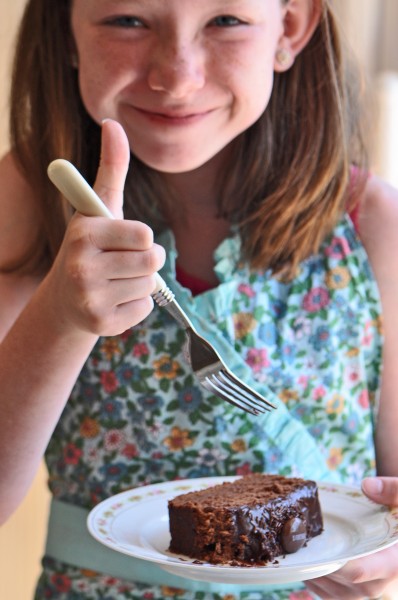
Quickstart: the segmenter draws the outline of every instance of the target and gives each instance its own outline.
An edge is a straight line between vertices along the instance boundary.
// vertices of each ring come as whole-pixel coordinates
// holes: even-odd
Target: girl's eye
[[[218,27],[232,27],[237,26],[243,24],[243,22],[239,19],[238,18],[231,15],[221,15],[212,20],[211,25]]]
[[[134,16],[121,15],[121,16],[111,18],[111,19],[107,20],[106,24],[112,26],[120,27],[125,28],[141,28],[145,26],[143,22],[138,18]]]

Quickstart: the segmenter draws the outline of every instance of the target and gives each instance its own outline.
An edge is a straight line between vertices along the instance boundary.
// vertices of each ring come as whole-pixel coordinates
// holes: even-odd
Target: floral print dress
[[[130,488],[175,479],[247,474],[253,472],[277,472],[287,475],[358,485],[363,477],[375,473],[374,427],[380,383],[382,339],[380,298],[368,259],[349,217],[345,215],[317,254],[303,262],[295,279],[286,283],[266,272],[254,272],[240,262],[240,242],[237,236],[226,239],[214,254],[220,286],[194,297],[175,281],[175,253],[172,235],[167,231],[159,240],[166,248],[168,258],[162,274],[202,334],[210,337],[232,370],[278,404],[278,410],[254,417],[215,397],[199,386],[184,357],[185,332],[158,306],[145,321],[118,336],[99,339],[81,373],[46,452],[50,490],[56,499],[89,509],[106,498]],[[185,600],[309,600],[316,597],[304,589],[241,591],[236,593],[196,592],[123,580],[70,566],[45,557],[35,599],[134,600],[157,600],[170,597]]]

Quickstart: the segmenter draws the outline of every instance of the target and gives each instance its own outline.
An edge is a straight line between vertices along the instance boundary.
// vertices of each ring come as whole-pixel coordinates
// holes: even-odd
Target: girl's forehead
[[[177,6],[186,11],[190,9],[200,10],[202,8],[208,8],[228,10],[238,9],[240,7],[263,8],[276,3],[285,3],[289,0],[166,0],[75,0],[71,0],[72,7],[88,7],[91,9],[96,7],[100,9],[106,8],[118,10],[130,10],[136,8],[147,8],[160,7],[164,10]]]

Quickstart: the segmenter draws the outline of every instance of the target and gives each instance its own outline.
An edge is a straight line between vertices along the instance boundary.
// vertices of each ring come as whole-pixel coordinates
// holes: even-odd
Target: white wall
[[[7,146],[7,120],[8,98],[7,96],[9,87],[10,63],[12,51],[12,45],[19,18],[26,0],[0,0],[0,79],[1,83],[0,90],[0,154],[3,154]]]
[[[398,188],[398,45],[396,37],[396,26],[398,22],[398,0],[332,0],[348,40],[367,76],[372,98],[373,107],[368,129],[371,143],[371,163],[372,171]]]
[[[369,73],[373,73],[379,66],[378,54],[380,45],[379,38],[380,21],[382,16],[385,0],[333,0],[333,5],[339,18],[342,27],[351,47],[362,64],[366,68]]]

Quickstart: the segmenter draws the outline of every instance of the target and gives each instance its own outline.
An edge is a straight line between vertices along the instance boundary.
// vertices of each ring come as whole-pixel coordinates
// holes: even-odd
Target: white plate
[[[398,541],[398,509],[391,510],[371,502],[356,488],[319,483],[319,493],[324,519],[324,533],[310,540],[307,546],[292,554],[278,558],[278,563],[257,567],[245,567],[199,563],[190,558],[177,556],[168,552],[170,538],[167,501],[176,495],[205,488],[226,481],[233,481],[238,477],[214,477],[175,481],[141,487],[118,494],[98,504],[89,514],[87,524],[91,535],[102,544],[118,552],[156,563],[165,570],[181,577],[211,582],[243,584],[276,583],[287,583],[309,579],[330,573],[341,567],[349,560],[370,554],[392,545]]]

